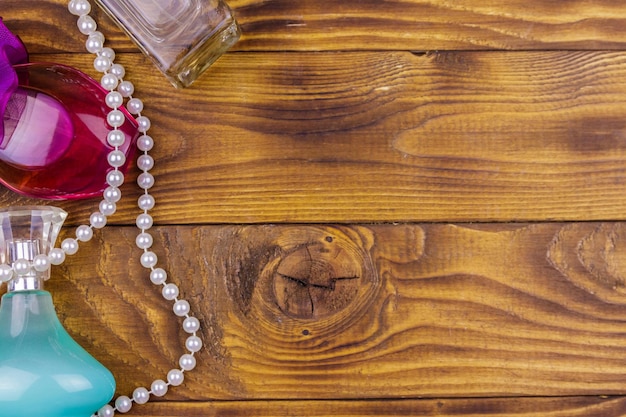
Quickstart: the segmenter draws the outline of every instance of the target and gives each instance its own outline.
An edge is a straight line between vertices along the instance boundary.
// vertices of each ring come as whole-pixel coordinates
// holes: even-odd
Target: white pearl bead
[[[31,265],[29,261],[25,259],[16,259],[13,264],[13,268],[18,276],[26,275],[30,273],[31,271]]]
[[[95,31],[89,35],[85,43],[85,46],[88,52],[93,53],[98,53],[102,51],[104,43],[104,36],[100,31]]]
[[[124,101],[123,97],[119,92],[115,91],[111,91],[106,95],[105,100],[105,102],[109,108],[114,109],[116,109],[122,106]]]
[[[107,180],[106,178],[107,184],[108,184],[115,187],[120,187],[124,182],[124,175],[121,171],[117,170],[112,170],[107,173]]]
[[[89,2],[85,0],[71,0],[68,5],[68,9],[71,14],[78,16],[83,16],[89,14],[91,10],[91,6]]]
[[[138,130],[143,133],[147,132],[150,128],[151,127],[151,123],[149,118],[145,116],[139,116],[135,119],[138,125]]]
[[[102,44],[105,41],[104,34],[98,31],[96,31],[89,35],[90,38],[95,39],[101,42]]]
[[[127,103],[127,107],[128,111],[132,114],[140,114],[144,107],[142,100],[141,100],[137,98],[131,98]]]
[[[150,279],[152,283],[156,285],[160,285],[166,282],[167,278],[167,274],[166,271],[161,268],[156,268],[150,272]]]
[[[54,248],[49,251],[49,255],[50,263],[53,265],[61,265],[64,261],[66,257],[65,253],[62,249],[58,248]]]
[[[181,370],[177,369],[173,369],[168,372],[167,377],[169,384],[173,386],[179,386],[183,383],[184,379],[184,374]]]
[[[77,23],[80,32],[85,35],[89,35],[97,30],[97,24],[91,16],[87,15],[83,15],[78,18]]]
[[[147,249],[151,247],[153,243],[153,236],[148,233],[144,232],[137,234],[136,240],[136,244],[138,248],[143,249]]]
[[[150,268],[154,267],[157,263],[158,262],[158,258],[156,254],[155,253],[150,251],[145,251],[147,252],[142,253],[140,257],[140,262],[142,266],[146,268]]]
[[[189,336],[186,340],[185,345],[187,349],[191,352],[198,352],[202,347],[202,341],[198,336],[192,335],[194,336]]]
[[[140,209],[145,210],[151,210],[155,205],[155,201],[154,197],[149,194],[144,194],[139,197],[138,201],[138,205]]]
[[[150,395],[148,390],[144,387],[140,387],[135,389],[133,393],[133,397],[134,401],[138,404],[144,404],[148,402],[149,398]]]
[[[113,91],[117,86],[119,81],[118,78],[113,74],[109,73],[102,76],[100,83],[103,88],[108,91]]]
[[[21,276],[29,274],[31,271],[31,263],[26,259],[20,259],[14,260],[13,267],[16,275]]]
[[[109,165],[115,168],[118,168],[124,165],[126,161],[126,157],[124,153],[122,151],[118,150],[114,150],[109,153],[107,157]],[[113,184],[110,185],[114,186]]]
[[[102,56],[109,58],[110,61],[113,62],[115,58],[115,54],[114,50],[108,47],[103,47],[99,54]]]
[[[137,215],[136,224],[139,229],[144,230],[150,229],[153,225],[153,220],[152,216],[146,213],[143,213],[138,216]]]
[[[110,417],[114,416],[115,412],[112,406],[107,404],[108,405],[103,406],[97,413],[98,417]]]
[[[41,272],[47,271],[50,267],[50,262],[49,257],[43,254],[39,254],[34,257],[33,262],[33,267],[36,271]]]
[[[94,69],[99,72],[104,72],[108,70],[111,66],[111,63],[109,59],[105,57],[99,55],[94,58]]]
[[[149,155],[145,154],[138,156],[137,163],[137,167],[143,171],[147,171],[151,170],[154,166],[154,159]]]
[[[151,388],[152,394],[153,394],[158,397],[162,397],[166,394],[168,390],[168,386],[163,380],[157,379],[151,384]]]
[[[118,130],[111,130],[107,135],[107,142],[110,146],[117,147],[123,145],[125,141],[125,137],[124,133]]]
[[[125,75],[125,68],[120,64],[113,64],[110,70],[111,73],[120,79],[122,79]]]
[[[95,212],[91,214],[90,219],[90,224],[93,228],[97,229],[101,229],[105,226],[107,222],[107,218],[103,213],[99,212]]]
[[[123,81],[119,84],[118,89],[118,90],[124,97],[128,97],[133,95],[134,90],[134,86],[132,82],[128,81]]]
[[[195,357],[191,354],[183,354],[180,358],[179,360],[179,364],[182,369],[186,371],[190,371],[194,369],[195,368],[197,363]]]
[[[173,308],[174,313],[176,316],[183,317],[190,313],[190,306],[188,301],[184,300],[178,300],[174,303]]]
[[[139,187],[145,190],[147,190],[153,187],[155,182],[155,180],[152,174],[145,172],[144,172],[137,177],[137,183]]]
[[[119,396],[115,401],[115,408],[121,413],[126,413],[130,411],[132,407],[132,402],[128,396]]]
[[[79,246],[77,240],[72,238],[67,238],[63,240],[61,244],[61,248],[67,255],[71,255],[75,254],[78,250]]]
[[[125,121],[125,117],[123,113],[119,110],[115,109],[110,111],[107,115],[107,121],[110,126],[114,128],[118,128],[123,125]]]
[[[109,186],[104,190],[103,195],[103,196],[105,200],[110,202],[117,203],[121,198],[121,194],[120,190],[116,187]]]
[[[179,294],[179,289],[177,285],[172,283],[170,283],[163,286],[162,293],[163,297],[167,300],[174,300]]]
[[[199,320],[195,317],[188,317],[184,320],[183,324],[183,328],[185,332],[189,333],[193,333],[197,332],[200,328],[200,324]]]
[[[93,231],[89,226],[85,225],[82,225],[77,228],[76,233],[76,237],[78,241],[86,242],[92,239],[93,235]]]
[[[154,141],[152,137],[148,135],[144,134],[145,135],[140,136],[137,141],[137,146],[139,150],[146,152],[152,150],[152,149],[154,145]]]
[[[13,268],[9,265],[5,264],[0,264],[0,282],[7,282],[11,280],[13,278],[14,272]]]
[[[116,211],[116,203],[104,200],[99,203],[99,209],[101,213],[105,216],[109,216],[113,215]]]
[[[104,43],[104,35],[102,32],[96,31],[89,35],[89,38],[94,39],[100,41],[100,43]]]

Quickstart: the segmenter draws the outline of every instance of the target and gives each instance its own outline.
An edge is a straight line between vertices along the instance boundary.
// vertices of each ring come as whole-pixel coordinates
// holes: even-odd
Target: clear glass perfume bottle
[[[34,268],[26,274],[15,277],[8,283],[9,287],[0,304],[0,417],[89,417],[112,399],[115,391],[115,382],[111,373],[77,343],[70,336],[62,326],[55,312],[50,293],[43,290],[42,284],[49,276],[49,270],[39,271]],[[51,206],[10,208],[0,212],[0,261],[9,264],[34,259],[39,254],[47,254],[52,247],[67,213]]]
[[[151,58],[160,69],[176,87],[188,86],[226,51],[238,41],[241,31],[229,6],[222,0],[96,0],[101,6],[135,42],[145,54]]]

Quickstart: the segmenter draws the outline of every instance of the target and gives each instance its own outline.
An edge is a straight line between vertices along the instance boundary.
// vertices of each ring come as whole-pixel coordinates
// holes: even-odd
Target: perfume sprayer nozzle
[[[50,269],[33,267],[33,262],[37,263],[37,256],[48,256],[55,243],[57,237],[67,214],[63,209],[50,206],[20,206],[0,209],[0,263],[12,266],[20,274],[14,273],[8,284],[8,292],[20,291],[43,290],[43,282],[50,278]]]

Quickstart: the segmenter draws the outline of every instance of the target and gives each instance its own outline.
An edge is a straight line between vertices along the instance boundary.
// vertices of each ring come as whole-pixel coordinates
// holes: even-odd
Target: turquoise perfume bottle
[[[49,276],[49,271],[40,272],[33,269],[27,274],[14,277],[8,284],[8,291],[2,298],[0,306],[0,417],[89,417],[113,398],[116,383],[111,373],[71,338],[61,324],[56,314],[50,293],[43,290],[43,283]],[[32,260],[39,254],[47,254],[52,247],[66,215],[63,210],[52,207],[36,207],[10,208],[0,212],[0,262],[10,264],[17,261]]]

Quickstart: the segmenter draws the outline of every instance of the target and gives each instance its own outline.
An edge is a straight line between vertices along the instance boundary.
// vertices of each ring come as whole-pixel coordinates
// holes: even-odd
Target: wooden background
[[[132,409],[133,416],[561,416],[573,417],[626,416],[626,6],[615,0],[454,0],[330,1],[230,0],[245,33],[240,42],[189,89],[176,91],[98,9],[94,14],[152,120],[155,140],[156,252],[202,322],[206,348],[197,355],[199,366],[162,400]],[[123,188],[125,197],[110,225],[54,272],[50,285],[62,321],[74,337],[115,373],[120,395],[164,376],[182,353],[180,324],[138,263],[139,250],[134,247],[137,191],[130,180]],[[0,0],[0,13],[8,27],[23,38],[34,61],[53,61],[73,65],[93,74],[91,61],[63,0]],[[54,203],[71,212],[68,227],[86,222],[97,200]],[[0,205],[33,204],[31,200],[1,189]]]

